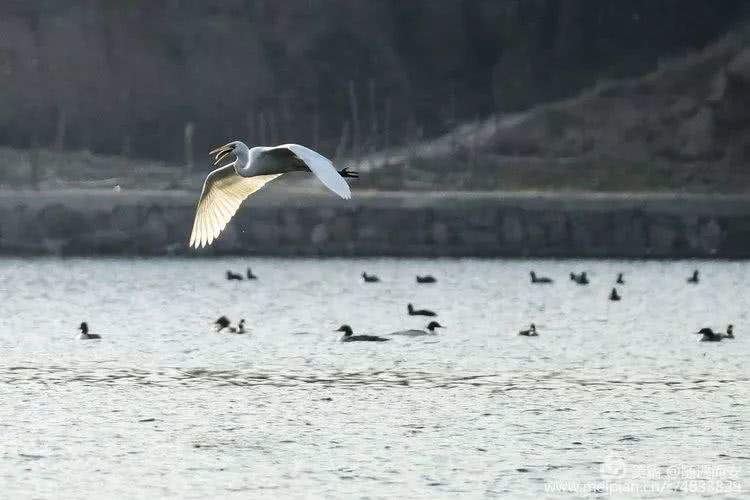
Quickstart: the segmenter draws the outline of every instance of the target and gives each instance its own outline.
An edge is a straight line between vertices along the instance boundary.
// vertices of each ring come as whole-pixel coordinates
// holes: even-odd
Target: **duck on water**
[[[89,333],[89,328],[87,322],[82,322],[78,328],[80,332],[77,338],[82,340],[91,339],[101,339],[101,336],[98,334],[93,334]]]
[[[235,273],[227,269],[226,274],[226,279],[230,281],[234,280],[238,281],[242,281],[243,279],[242,275],[237,273]]]
[[[699,282],[699,272],[698,270],[694,270],[692,276],[687,279],[687,282],[691,284],[698,284]]]
[[[416,278],[416,282],[422,284],[436,283],[437,282],[436,278],[430,275],[421,276],[417,275]]]
[[[433,317],[438,315],[433,311],[425,309],[415,309],[410,302],[407,306],[408,315],[413,316],[422,316]]]
[[[362,272],[361,276],[362,276],[364,282],[369,283],[375,283],[380,281],[379,277],[375,275],[368,274],[367,272]]]
[[[518,332],[518,335],[521,336],[533,337],[538,336],[538,335],[535,324],[531,323],[529,330],[522,330]]]
[[[727,333],[715,332],[710,328],[703,328],[695,333],[702,336],[698,341],[705,342],[715,342],[720,341],[725,338],[728,339],[734,339],[733,325],[731,324],[727,326]]]
[[[553,283],[553,279],[546,277],[538,277],[535,272],[536,271],[530,271],[530,273],[531,283],[536,284],[549,284]]]
[[[710,328],[702,328],[696,333],[702,336],[699,340],[701,342],[717,342],[722,340],[723,336],[721,333],[716,333]]]
[[[426,327],[427,330],[421,330],[413,329],[394,332],[389,335],[396,335],[413,337],[422,336],[432,336],[437,335],[434,329],[441,328],[446,328],[440,324],[436,321],[431,321]]]
[[[343,332],[344,334],[340,341],[343,342],[366,341],[377,342],[381,342],[391,340],[389,339],[373,335],[354,335],[351,327],[345,324],[338,328],[335,332]]]
[[[252,272],[251,268],[248,267],[247,269],[246,276],[248,280],[257,280],[257,276]]]
[[[231,325],[230,320],[226,316],[222,316],[214,322],[217,333],[222,331],[226,329],[229,333],[242,334],[246,333],[245,326],[245,320],[241,319],[239,323],[236,327]]]
[[[621,300],[621,296],[619,295],[617,289],[613,287],[609,296],[609,300],[612,301],[619,301]]]
[[[585,271],[576,276],[576,274],[571,272],[570,275],[570,279],[580,285],[585,285],[589,284],[589,280],[588,279],[587,274]]]

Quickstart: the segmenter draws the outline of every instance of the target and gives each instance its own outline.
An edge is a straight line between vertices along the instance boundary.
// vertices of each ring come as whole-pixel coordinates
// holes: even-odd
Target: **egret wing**
[[[306,147],[296,144],[286,144],[279,147],[285,147],[291,151],[304,162],[313,174],[329,189],[344,199],[351,199],[351,194],[350,187],[335,168],[330,160],[322,155]]]
[[[259,190],[267,183],[282,174],[265,175],[252,177],[243,177],[236,173],[234,165],[230,164],[211,172],[206,179],[197,207],[189,245],[198,248],[210,245],[219,235],[247,197]]]

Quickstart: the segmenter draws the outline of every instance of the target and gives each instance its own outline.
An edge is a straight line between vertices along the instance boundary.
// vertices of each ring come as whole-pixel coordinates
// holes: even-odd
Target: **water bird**
[[[612,301],[619,301],[621,300],[621,296],[618,293],[616,288],[612,288],[611,292],[609,296],[609,300]]]
[[[694,270],[692,276],[687,279],[687,282],[692,284],[696,284],[699,283],[699,272],[698,270]]]
[[[433,276],[429,275],[421,276],[417,275],[416,278],[416,282],[419,283],[424,284],[431,283],[435,283],[438,281]]]
[[[735,338],[733,330],[733,326],[734,325],[730,324],[727,326],[727,330],[725,335],[723,336],[726,338],[733,339]]]
[[[256,275],[252,272],[251,268],[248,267],[247,269],[246,276],[248,280],[256,280],[258,279]]]
[[[618,273],[618,275],[616,281],[617,284],[625,284],[625,282],[623,277],[623,273]]]
[[[546,277],[537,277],[535,271],[530,271],[531,283],[538,284],[549,284],[553,283],[553,279]]]
[[[589,284],[589,280],[588,279],[587,274],[585,271],[576,276],[576,274],[571,272],[570,275],[570,279],[580,285],[585,285]]]
[[[413,316],[424,316],[433,317],[438,315],[434,312],[426,309],[414,309],[413,305],[410,302],[407,306],[408,315]]]
[[[213,323],[216,327],[216,331],[217,333],[230,326],[230,322],[228,318],[225,316],[221,316]]]
[[[371,283],[380,282],[379,276],[367,274],[366,272],[362,272],[361,276],[363,277],[364,282]]]
[[[381,342],[391,340],[389,339],[373,335],[353,335],[353,331],[351,327],[345,324],[338,328],[335,332],[345,332],[341,340],[342,342],[365,341],[370,341]]]
[[[724,336],[720,333],[716,333],[710,328],[702,328],[696,333],[703,336],[699,340],[702,342],[714,342],[721,341]]]
[[[337,172],[329,159],[309,148],[296,144],[286,144],[270,147],[258,146],[250,148],[241,141],[234,141],[211,151],[209,155],[214,155],[214,165],[217,166],[223,159],[231,154],[235,156],[234,161],[211,172],[206,179],[197,206],[195,218],[188,246],[199,248],[210,245],[219,235],[247,197],[255,193],[267,183],[285,173],[297,171],[311,172],[329,189],[342,198],[351,199],[350,188],[344,177],[355,178],[359,175],[345,168]]]
[[[446,328],[436,321],[431,321],[426,327],[428,331],[414,329],[399,331],[391,333],[390,335],[396,335],[416,337],[417,336],[432,336],[437,335],[434,329],[441,328]]]
[[[238,334],[242,334],[246,333],[245,328],[245,319],[241,319],[237,327],[230,326],[229,328],[229,332],[232,333]]]
[[[243,276],[239,273],[235,273],[227,269],[226,274],[226,279],[230,281],[234,280],[238,281],[242,281],[243,280]]]
[[[531,323],[530,328],[527,330],[522,330],[518,332],[519,337],[520,336],[528,336],[526,337],[538,336],[538,335],[535,324]]]
[[[82,322],[79,326],[80,333],[77,338],[82,340],[87,339],[101,339],[101,336],[98,334],[93,334],[89,333],[89,328],[87,322]]]

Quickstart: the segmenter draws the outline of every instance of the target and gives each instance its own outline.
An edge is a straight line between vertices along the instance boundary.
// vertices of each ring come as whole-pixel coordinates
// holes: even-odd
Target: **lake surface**
[[[333,498],[562,497],[701,497],[705,492],[732,499],[745,496],[750,486],[750,329],[748,325],[750,264],[742,262],[665,262],[478,260],[304,260],[234,258],[129,260],[0,259],[0,459],[0,487],[7,498],[208,498]],[[406,316],[406,303],[437,311],[445,328],[435,337],[393,339],[382,343],[341,343],[334,329],[347,322],[358,333],[382,334],[426,325],[426,319]],[[211,323],[221,315],[246,319],[250,332],[244,336],[213,333]],[[734,322],[737,339],[702,344],[691,333],[706,325],[722,331]],[[75,341],[76,326],[85,319],[102,341]],[[243,273],[250,265],[258,281],[228,282],[223,278],[227,268]],[[626,273],[619,303],[606,300],[618,271]],[[568,272],[587,270],[592,284],[582,287],[568,280]],[[555,278],[553,286],[530,285],[528,271]],[[515,333],[535,322],[541,336],[527,339]],[[414,275],[430,273],[439,279],[434,285],[416,285]],[[702,271],[701,284],[688,286],[686,279],[695,267]],[[379,274],[382,283],[362,284],[361,271]]]

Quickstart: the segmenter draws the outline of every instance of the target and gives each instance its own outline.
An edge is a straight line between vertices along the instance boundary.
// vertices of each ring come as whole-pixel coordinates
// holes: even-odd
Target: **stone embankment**
[[[750,196],[723,196],[660,194],[410,193],[358,192],[350,203],[325,194],[271,189],[248,200],[215,246],[200,251],[188,250],[187,245],[197,194],[184,192],[52,191],[48,192],[8,191],[0,193],[0,253],[7,255],[206,255],[226,254],[253,255],[366,256],[598,257],[651,258],[721,257],[728,258],[750,258]]]

